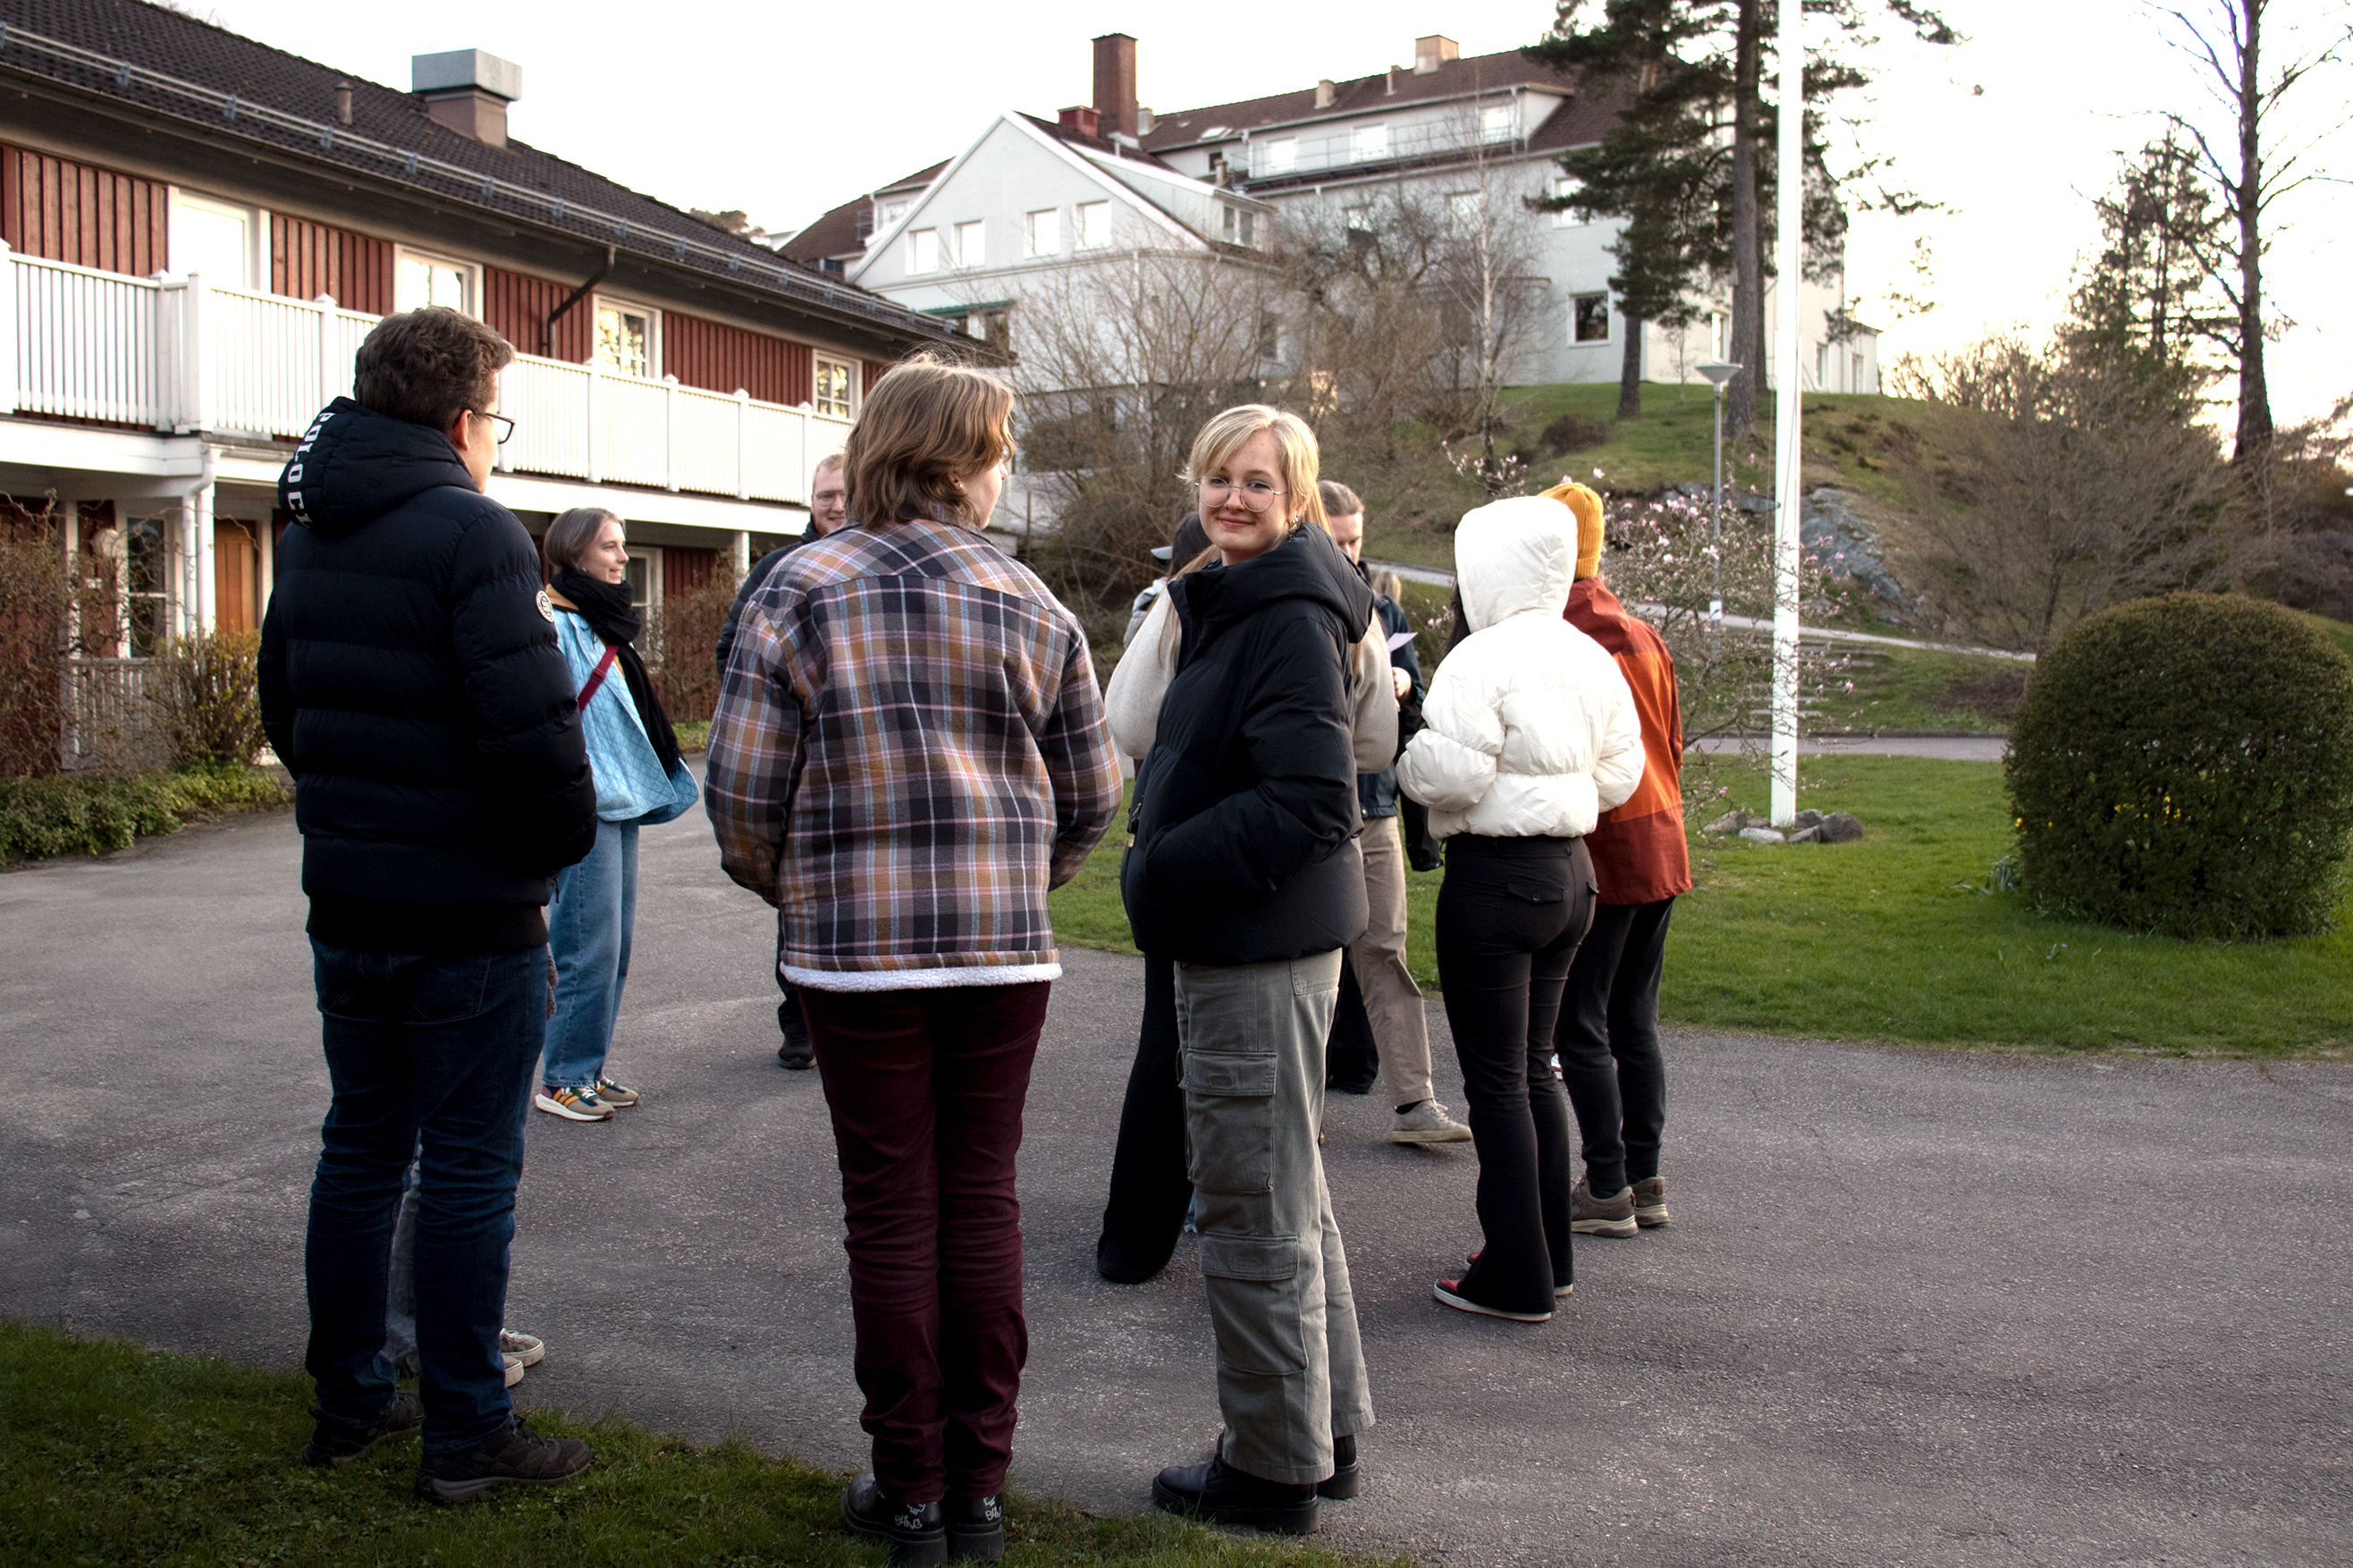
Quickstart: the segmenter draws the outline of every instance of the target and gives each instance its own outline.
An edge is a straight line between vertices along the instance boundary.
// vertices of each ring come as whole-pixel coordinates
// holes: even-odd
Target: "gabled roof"
[[[262,143],[280,154],[417,189],[446,204],[489,211],[695,271],[723,276],[799,304],[927,338],[946,336],[937,322],[697,220],[691,215],[519,141],[488,147],[426,118],[415,96],[278,49],[171,9],[136,0],[0,0],[0,72],[35,76],[204,131]],[[351,88],[352,123],[337,121],[337,87]]]
[[[1512,51],[1446,61],[1431,71],[1419,74],[1407,67],[1337,83],[1334,103],[1318,108],[1315,86],[1256,99],[1155,114],[1153,131],[1141,139],[1145,150],[1156,153],[1292,122],[1328,117],[1354,117],[1479,92],[1532,85],[1567,94],[1576,90],[1576,79]]]
[[[1022,112],[1019,117],[1046,135],[1074,148],[1102,156],[1143,163],[1166,169],[1170,167],[1155,154],[1124,142],[1099,134],[1091,135],[1073,127]]]
[[[795,235],[782,247],[783,254],[798,262],[813,263],[823,258],[849,258],[861,253],[871,234],[860,232],[860,210],[879,196],[906,189],[922,189],[948,166],[948,160],[941,162],[836,206]]]

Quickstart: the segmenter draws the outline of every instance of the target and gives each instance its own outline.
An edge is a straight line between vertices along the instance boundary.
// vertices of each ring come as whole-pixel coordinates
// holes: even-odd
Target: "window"
[[[971,221],[955,225],[954,237],[955,251],[955,265],[959,268],[975,268],[987,264],[985,221]]]
[[[1486,107],[1481,110],[1480,128],[1482,142],[1491,142],[1513,139],[1516,135],[1517,122],[1516,105],[1504,104]]]
[[[1253,247],[1256,242],[1255,232],[1256,214],[1229,204],[1220,204],[1222,210],[1222,236],[1227,243]]]
[[[1261,311],[1258,325],[1258,356],[1262,361],[1272,361],[1280,359],[1280,320],[1272,311]]]
[[[937,228],[926,228],[909,235],[906,268],[909,274],[924,274],[938,271],[941,264],[940,237]]]
[[[1852,356],[1851,364],[1852,377],[1847,390],[1859,393],[1865,390],[1865,362],[1863,354],[1856,353]]]
[[[628,552],[625,568],[625,584],[632,607],[642,615],[658,602],[654,590],[656,563],[649,553],[633,550]]]
[[[255,260],[260,216],[254,210],[175,191],[171,206],[169,246],[174,270],[183,275],[202,274],[213,284],[237,289],[257,288]]]
[[[657,336],[658,313],[647,308],[600,298],[596,313],[596,338],[595,355],[596,364],[619,374],[644,378],[654,376],[659,361]]]
[[[1555,200],[1571,200],[1580,195],[1583,187],[1582,183],[1571,176],[1557,176],[1552,181],[1550,195]],[[1572,227],[1588,226],[1589,221],[1572,209],[1564,208],[1552,214],[1554,227]]]
[[[1028,213],[1026,222],[1026,255],[1032,257],[1046,257],[1059,254],[1060,247],[1060,208],[1050,208]]]
[[[903,198],[884,203],[877,203],[872,234],[875,237],[885,234],[908,214],[911,205],[911,198]]]
[[[1831,390],[1831,346],[1826,342],[1817,345],[1815,374],[1815,383],[1818,390]]]
[[[1609,339],[1609,297],[1605,292],[1575,296],[1571,320],[1573,342],[1579,344],[1607,342]]]
[[[1381,161],[1388,156],[1388,137],[1387,124],[1358,125],[1353,128],[1351,141],[1353,159],[1357,162]]]
[[[853,374],[851,367],[845,362],[819,358],[815,361],[815,381],[814,409],[819,415],[845,419],[852,416]]]
[[[1283,138],[1264,142],[1263,169],[1268,174],[1288,174],[1297,166],[1297,142],[1295,138]]]
[[[1076,248],[1083,250],[1105,247],[1111,244],[1111,205],[1107,200],[1078,204],[1073,210],[1076,222]]]
[[[168,640],[169,535],[162,520],[132,518],[124,523],[125,567],[124,596],[131,657],[152,658],[164,651]]]
[[[1485,215],[1482,193],[1476,191],[1450,194],[1447,198],[1450,219],[1456,234],[1474,234],[1481,228]]]
[[[992,306],[973,311],[966,321],[966,330],[972,335],[995,347],[1009,350],[1011,346],[1009,326],[1010,306]]]
[[[473,269],[469,266],[438,258],[404,251],[399,255],[396,271],[396,310],[406,311],[429,305],[446,307],[465,313],[473,314]]]

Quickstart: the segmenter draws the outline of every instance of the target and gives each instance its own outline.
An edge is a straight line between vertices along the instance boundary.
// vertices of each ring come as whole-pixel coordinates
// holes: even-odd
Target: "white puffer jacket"
[[[1466,513],[1455,535],[1457,581],[1471,633],[1440,665],[1424,706],[1428,727],[1416,735],[1397,767],[1400,789],[1430,808],[1431,832],[1441,838],[1462,833],[1492,837],[1583,837],[1595,827],[1600,814],[1629,799],[1643,776],[1644,755],[1633,696],[1608,652],[1562,618],[1576,569],[1576,515],[1556,500],[1533,496],[1500,500]]]

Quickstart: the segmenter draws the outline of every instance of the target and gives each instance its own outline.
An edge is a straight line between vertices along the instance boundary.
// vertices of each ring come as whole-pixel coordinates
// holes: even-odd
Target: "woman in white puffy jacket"
[[[1608,652],[1562,618],[1575,574],[1577,541],[1574,516],[1557,502],[1538,496],[1499,500],[1467,513],[1454,536],[1463,637],[1440,665],[1424,706],[1427,727],[1412,740],[1397,770],[1400,789],[1430,808],[1431,832],[1446,841],[1445,875],[1437,911],[1435,945],[1481,1168],[1476,1204],[1485,1244],[1461,1279],[1439,1281],[1436,1298],[1459,1310],[1522,1321],[1543,1322],[1571,1289],[1569,1108],[1549,1058],[1566,975],[1592,917],[1594,883],[1583,837],[1637,788],[1645,764],[1633,697]]]

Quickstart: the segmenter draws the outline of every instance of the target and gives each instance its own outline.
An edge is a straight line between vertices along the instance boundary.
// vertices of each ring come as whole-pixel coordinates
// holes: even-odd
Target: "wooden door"
[[[249,632],[259,626],[258,523],[216,517],[215,523],[216,622],[216,630]]]

